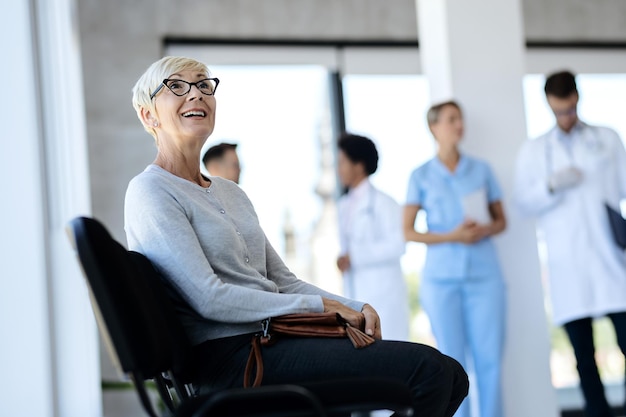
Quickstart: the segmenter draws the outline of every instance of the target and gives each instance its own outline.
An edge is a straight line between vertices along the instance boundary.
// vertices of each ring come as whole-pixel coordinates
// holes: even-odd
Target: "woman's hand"
[[[492,220],[490,223],[484,224],[479,224],[472,220],[466,220],[456,229],[451,233],[455,241],[468,244],[474,243],[488,237],[501,233],[506,227],[506,220],[501,202],[500,201],[496,201],[489,204],[489,210]]]
[[[363,320],[362,314],[359,312],[345,305],[338,301],[327,298],[322,298],[324,306],[324,312],[330,312],[339,313],[348,323],[354,327],[359,328],[359,322]]]
[[[365,304],[362,309],[362,313],[365,318],[365,331],[368,335],[372,336],[376,339],[382,339],[382,331],[381,326],[380,319],[377,313],[373,307],[368,304]]]
[[[375,310],[367,304],[363,307],[362,312],[359,312],[337,301],[322,297],[324,305],[324,312],[333,312],[338,313],[352,326],[358,329],[363,321],[365,321],[365,332],[370,335],[378,339],[382,338],[381,337],[380,320]]]
[[[470,220],[465,220],[464,222],[451,232],[451,236],[452,240],[458,242],[467,244],[471,244],[476,242],[485,237],[485,230],[479,225],[474,221]]]

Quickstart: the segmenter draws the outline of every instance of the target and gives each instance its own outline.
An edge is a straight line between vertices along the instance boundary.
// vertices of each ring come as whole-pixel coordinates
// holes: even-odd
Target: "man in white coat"
[[[344,284],[344,293],[348,297],[368,303],[376,308],[380,318],[383,339],[409,341],[409,301],[400,260],[405,251],[405,243],[402,226],[402,208],[392,197],[374,187],[367,178],[377,170],[378,155],[375,145],[370,139],[357,135],[345,134],[338,140],[338,175],[343,186],[348,188],[348,193],[339,198],[338,207],[341,252],[337,262],[338,268],[343,272]]]
[[[542,136],[523,144],[517,159],[515,193],[517,205],[523,212],[535,216],[547,249],[548,278],[554,324],[564,326],[575,353],[581,387],[585,400],[585,416],[590,417],[614,416],[607,402],[595,360],[592,327],[592,318],[607,315],[612,321],[622,353],[626,352],[626,255],[617,245],[611,232],[605,204],[618,209],[621,201],[626,198],[626,152],[618,134],[610,128],[589,125],[579,120],[577,114],[578,93],[574,74],[567,70],[547,76],[545,87],[547,101],[556,119],[556,126]]]

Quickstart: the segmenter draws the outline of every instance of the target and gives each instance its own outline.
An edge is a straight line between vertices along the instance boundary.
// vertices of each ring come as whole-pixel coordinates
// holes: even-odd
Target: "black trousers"
[[[577,363],[577,369],[579,374],[581,387],[585,401],[585,417],[613,417],[613,413],[607,401],[604,390],[595,359],[595,348],[593,339],[592,322],[592,318],[585,318],[566,323],[564,326],[574,350]],[[626,312],[614,313],[608,315],[612,322],[615,330],[617,341],[622,353],[626,355]]]
[[[457,361],[428,346],[416,343],[392,341],[378,341],[363,349],[355,349],[348,339],[316,338],[285,338],[277,341],[273,346],[263,347],[264,376],[263,385],[317,381],[343,377],[374,376],[398,378],[409,386],[413,394],[414,408],[418,414],[431,417],[451,417],[468,393],[469,383],[466,373]],[[201,377],[195,385],[199,393],[215,389],[243,386],[243,378],[246,361],[250,350],[251,335],[243,335],[204,342],[194,348],[194,361]]]

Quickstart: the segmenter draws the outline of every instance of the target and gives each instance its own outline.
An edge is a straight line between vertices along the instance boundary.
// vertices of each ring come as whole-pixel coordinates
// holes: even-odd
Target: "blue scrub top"
[[[418,205],[425,211],[428,231],[434,233],[442,233],[451,231],[458,227],[464,220],[462,200],[465,195],[485,189],[488,203],[501,200],[501,190],[494,175],[486,162],[462,154],[454,174],[450,172],[437,156],[414,170],[410,177],[406,201],[406,205]],[[429,244],[423,274],[424,279],[465,279],[473,277],[501,277],[500,267],[495,247],[489,237],[473,244],[453,243]]]

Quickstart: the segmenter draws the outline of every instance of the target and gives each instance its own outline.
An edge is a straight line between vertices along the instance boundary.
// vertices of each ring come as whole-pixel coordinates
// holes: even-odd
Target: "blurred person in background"
[[[626,254],[616,243],[612,235],[605,203],[619,211],[620,202],[626,199],[626,152],[618,134],[612,128],[590,125],[578,119],[577,108],[579,97],[575,76],[571,71],[559,71],[547,76],[544,88],[548,104],[555,117],[556,125],[543,135],[522,145],[517,160],[515,186],[515,200],[522,213],[536,218],[538,228],[546,245],[549,289],[552,307],[552,319],[555,325],[564,327],[573,348],[585,403],[585,416],[590,417],[611,417],[613,413],[607,401],[595,358],[592,318],[607,315],[613,323],[620,348],[623,354],[626,348]]]
[[[420,289],[420,301],[430,321],[437,348],[456,359],[465,367],[472,362],[477,384],[479,417],[503,417],[501,384],[506,318],[506,301],[505,286],[496,249],[491,237],[502,232],[506,226],[501,189],[489,165],[484,161],[461,152],[458,146],[465,134],[461,106],[453,100],[431,106],[427,113],[427,123],[438,146],[437,155],[413,171],[410,177],[404,213],[404,230],[407,241],[426,243],[427,253]],[[415,222],[419,210],[426,213],[427,232],[416,231]],[[470,415],[470,403],[466,399],[457,412],[457,416],[466,417]]]
[[[375,144],[368,138],[361,136],[345,133],[338,140],[338,175],[341,183],[348,192],[339,198],[338,209],[341,253],[336,264],[343,274],[344,292],[347,297],[364,301],[374,306],[380,317],[385,339],[405,341],[409,339],[409,300],[400,260],[405,251],[405,243],[402,230],[402,208],[392,197],[374,187],[368,178],[377,171],[378,163],[378,154]]]
[[[204,154],[202,161],[210,175],[219,176],[230,180],[238,184],[240,179],[241,169],[240,163],[237,152],[236,153],[237,144],[227,143],[220,143],[209,148]]]

